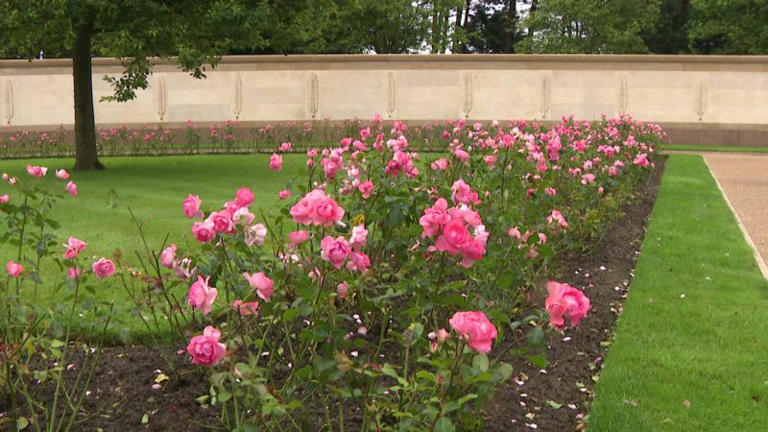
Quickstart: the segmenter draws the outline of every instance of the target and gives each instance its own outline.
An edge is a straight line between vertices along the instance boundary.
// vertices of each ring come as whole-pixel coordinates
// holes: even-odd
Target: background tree
[[[660,6],[659,15],[658,19],[652,28],[648,28],[643,32],[642,37],[649,51],[656,54],[683,54],[690,53],[687,28],[690,11],[690,0],[664,0]]]
[[[641,36],[657,22],[661,0],[538,0],[534,12],[528,14],[525,21],[530,36],[516,44],[520,52],[539,53],[644,53],[649,51]]]
[[[768,0],[690,0],[690,20],[688,24],[688,39],[693,52],[705,54],[768,54]]]
[[[524,36],[520,24],[520,10],[527,3],[513,0],[483,0],[471,2],[470,14],[464,26],[466,34],[466,42],[461,52],[492,53],[515,53],[515,45]]]
[[[220,0],[198,1],[172,0],[137,0],[125,1],[103,0],[0,0],[0,56],[34,58],[40,49],[72,58],[74,91],[76,153],[74,170],[104,169],[97,155],[93,103],[91,57],[95,55],[109,56],[123,59],[125,70],[121,77],[109,79],[115,91],[112,100],[125,101],[134,98],[136,88],[147,88],[152,66],[151,58],[174,56],[180,67],[196,78],[204,78],[205,64],[215,66],[220,54],[234,47],[248,48],[263,42],[258,31],[259,17],[263,15],[266,4],[264,0]]]

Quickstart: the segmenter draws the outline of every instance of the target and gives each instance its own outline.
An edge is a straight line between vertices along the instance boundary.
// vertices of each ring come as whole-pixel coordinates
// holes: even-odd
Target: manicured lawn
[[[672,155],[668,161],[659,196],[654,208],[628,299],[596,390],[596,397],[588,424],[589,431],[761,431],[768,430],[768,291],[768,283],[761,275],[754,261],[753,256],[701,157],[692,155]]]
[[[277,194],[305,163],[305,157],[301,155],[285,155],[283,170],[279,173],[268,170],[269,154],[245,155],[178,156],[162,157],[117,157],[103,159],[108,170],[101,172],[73,172],[71,179],[78,185],[79,195],[73,199],[68,197],[56,204],[54,217],[62,226],[58,233],[62,236],[72,235],[88,242],[88,255],[109,255],[118,248],[129,254],[141,245],[137,230],[129,214],[128,207],[146,224],[144,228],[155,246],[159,247],[166,234],[170,234],[169,241],[183,243],[191,239],[190,222],[183,216],[182,203],[189,193],[198,194],[203,201],[203,207],[210,210],[218,208],[226,201],[233,199],[235,191],[242,186],[250,187],[255,195],[254,211],[271,209],[278,201]],[[24,170],[27,163],[49,167],[52,171],[40,182],[44,185],[63,190],[64,182],[53,177],[52,168],[69,168],[74,164],[71,159],[37,159],[29,161],[17,160],[0,160],[0,171],[16,175],[23,181],[30,181]],[[2,182],[0,192],[13,195],[13,188]]]
[[[682,144],[667,144],[663,146],[662,151],[668,150],[677,151],[700,151],[723,152],[731,152],[744,153],[755,152],[757,153],[768,152],[768,147],[753,147],[731,146],[714,146],[704,145]]]
[[[216,209],[233,198],[237,188],[249,186],[255,194],[255,201],[251,208],[260,220],[259,211],[270,212],[278,202],[277,192],[305,166],[306,157],[302,155],[285,155],[283,170],[278,173],[268,170],[269,154],[254,155],[175,156],[171,157],[116,157],[103,160],[108,169],[102,172],[71,172],[71,179],[79,186],[79,194],[75,199],[68,196],[56,204],[52,217],[62,224],[57,234],[64,239],[71,235],[89,243],[85,252],[86,262],[92,257],[113,256],[116,249],[122,250],[126,262],[134,265],[139,264],[134,251],[143,249],[138,231],[129,213],[129,207],[143,223],[143,227],[152,248],[158,249],[168,234],[168,242],[176,242],[181,249],[199,248],[190,231],[192,222],[184,217],[181,202],[191,193],[199,195],[206,210]],[[0,160],[0,171],[18,176],[21,181],[37,181],[25,174],[26,163],[50,167],[48,176],[39,181],[42,186],[64,190],[64,182],[53,177],[53,168],[72,168],[72,159],[35,159],[30,161],[18,160]],[[127,301],[127,296],[116,279],[106,279],[99,293],[101,300],[114,300],[118,303]],[[54,281],[42,274],[44,283],[37,294],[42,303],[53,304],[66,292],[54,289]],[[4,269],[6,260],[16,259],[15,248],[0,244],[0,259]],[[143,331],[143,326],[137,319],[119,315],[116,320],[136,331]],[[0,194],[7,193],[14,197],[14,189],[2,181],[0,185]],[[56,270],[56,282],[64,276],[51,265],[51,271]]]

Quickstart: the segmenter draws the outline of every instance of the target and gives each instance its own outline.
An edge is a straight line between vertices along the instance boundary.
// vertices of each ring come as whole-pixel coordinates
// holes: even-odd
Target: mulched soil
[[[589,255],[571,254],[560,259],[561,276],[558,280],[581,289],[590,298],[592,305],[589,316],[575,329],[568,329],[563,334],[551,331],[546,336],[548,366],[546,370],[538,369],[522,358],[509,355],[501,358],[514,364],[515,376],[496,392],[494,408],[488,410],[490,417],[486,422],[484,430],[489,432],[528,431],[570,431],[586,429],[582,419],[587,412],[593,397],[594,386],[609,346],[617,317],[621,312],[632,280],[634,267],[645,233],[646,223],[650,215],[663,171],[665,160],[660,158],[656,163],[657,168],[638,192],[638,198],[634,203],[623,208],[625,217],[615,223],[598,247]],[[521,328],[513,338],[507,338],[508,349],[525,345],[525,334],[530,328]]]
[[[525,334],[531,327],[525,326],[507,336],[503,346],[494,348],[507,352],[501,359],[514,365],[515,376],[496,391],[493,405],[484,410],[484,431],[571,431],[584,429],[581,418],[586,414],[593,397],[594,377],[598,374],[632,278],[632,273],[645,231],[645,226],[655,199],[665,160],[656,160],[657,168],[640,190],[637,201],[623,209],[625,216],[614,225],[591,255],[573,254],[562,257],[559,264],[561,271],[560,280],[584,290],[593,306],[589,316],[575,329],[569,329],[564,334],[548,331],[546,338],[547,370],[540,370],[521,357],[508,352],[525,345]],[[188,373],[180,379],[164,367],[166,357],[183,370],[189,371],[187,353],[168,348],[132,346],[105,348],[99,362],[82,413],[91,414],[88,420],[76,426],[73,431],[164,431],[175,432],[204,431],[217,424],[218,409],[202,407],[195,399],[208,393],[208,379],[197,373]],[[160,373],[171,377],[153,388]],[[83,364],[84,356],[80,355],[73,359],[73,364]],[[0,401],[0,412],[6,411],[7,401]],[[69,379],[74,377],[74,372],[68,372]],[[8,425],[1,430],[11,430]]]

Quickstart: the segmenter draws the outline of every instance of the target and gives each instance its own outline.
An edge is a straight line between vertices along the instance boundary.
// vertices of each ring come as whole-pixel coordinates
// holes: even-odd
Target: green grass
[[[768,152],[768,147],[753,147],[731,146],[713,146],[707,145],[685,144],[666,144],[662,147],[662,151],[682,151],[723,152],[746,153],[761,153]]]
[[[767,431],[768,424],[768,284],[757,268],[753,255],[701,157],[694,155],[671,155],[668,161],[659,196],[654,208],[628,299],[596,390],[596,397],[588,424],[590,432],[641,431]]]
[[[128,264],[139,264],[134,251],[143,249],[137,228],[130,216],[129,207],[143,224],[143,228],[152,248],[158,250],[166,236],[184,250],[195,250],[199,247],[190,232],[192,221],[184,217],[182,203],[189,193],[198,194],[203,201],[203,208],[210,210],[220,208],[224,202],[231,200],[239,187],[248,186],[254,191],[255,200],[251,208],[260,220],[259,212],[273,213],[278,202],[277,191],[285,188],[288,181],[297,175],[305,160],[304,155],[285,155],[283,170],[278,173],[268,170],[269,154],[252,155],[179,156],[165,157],[118,157],[103,159],[108,170],[100,172],[71,172],[71,179],[78,185],[79,194],[75,199],[68,196],[57,203],[52,217],[62,225],[55,233],[65,239],[71,235],[89,242],[84,254],[88,263],[92,257],[112,256],[116,249],[121,249]],[[65,183],[52,175],[55,168],[71,168],[73,159],[36,159],[32,161],[16,160],[0,160],[0,171],[18,176],[20,181],[40,181],[40,186],[63,191]],[[43,268],[43,285],[37,294],[43,303],[56,304],[66,292],[56,288],[54,281],[61,278],[46,277],[47,270],[55,271],[53,264]],[[106,279],[98,293],[100,299],[124,302],[129,298],[115,279]],[[25,173],[27,162],[49,167],[48,176],[40,180],[34,180]],[[133,333],[146,331],[138,319],[127,316],[117,316],[118,323],[128,326]],[[8,245],[0,245],[0,261],[4,267],[7,260],[16,259],[16,250]],[[7,193],[18,200],[13,188],[3,182],[0,186],[0,194]]]

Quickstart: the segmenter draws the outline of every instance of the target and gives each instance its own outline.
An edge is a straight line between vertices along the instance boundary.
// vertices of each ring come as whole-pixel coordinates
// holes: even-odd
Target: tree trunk
[[[508,2],[506,14],[506,22],[507,26],[505,38],[505,42],[504,53],[514,53],[514,46],[516,31],[517,9],[517,0],[509,0]]]
[[[531,18],[538,8],[538,0],[532,0],[531,5],[529,11],[529,16],[531,16]],[[526,37],[532,40],[534,31],[533,27],[529,25]]]
[[[73,50],[73,69],[75,116],[75,129],[76,145],[74,170],[100,170],[105,168],[98,159],[96,140],[92,85],[91,56],[92,34],[92,23],[85,23],[75,27],[75,38]]]
[[[462,28],[461,26],[463,10],[462,7],[458,7],[456,14],[456,21],[454,25],[453,39],[452,44],[451,53],[454,54],[458,53],[460,50],[459,43],[459,34]]]

